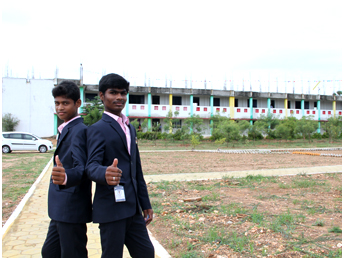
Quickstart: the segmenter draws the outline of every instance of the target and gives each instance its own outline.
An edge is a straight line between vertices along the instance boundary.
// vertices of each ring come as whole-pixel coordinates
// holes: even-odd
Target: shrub
[[[14,131],[16,127],[19,123],[20,120],[16,117],[12,116],[12,114],[11,113],[7,113],[3,116],[2,121],[2,131]]]
[[[319,133],[313,133],[311,137],[313,139],[322,139],[322,135]]]

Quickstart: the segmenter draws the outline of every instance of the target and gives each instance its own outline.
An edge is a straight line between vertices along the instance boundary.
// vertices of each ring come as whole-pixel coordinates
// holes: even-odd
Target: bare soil
[[[173,183],[162,185],[155,183],[149,183],[148,187],[154,212],[154,220],[149,228],[153,235],[164,247],[172,257],[225,258],[274,257],[282,258],[321,257],[341,257],[341,250],[342,244],[341,233],[335,233],[328,231],[337,226],[341,232],[342,220],[341,186],[342,178],[341,174],[319,174],[319,175],[275,177],[264,180],[230,179]],[[188,198],[201,198],[201,201],[185,202]],[[312,184],[307,187],[307,182]]]
[[[143,152],[140,154],[142,162],[142,167],[144,174],[160,174],[183,173],[208,172],[240,171],[247,170],[275,169],[282,168],[287,168],[310,167],[317,166],[342,165],[342,157],[315,156],[300,154],[281,154],[277,153],[267,154],[236,154],[216,153],[181,151],[179,152]],[[324,151],[321,153],[330,154],[341,154],[342,151]],[[318,153],[319,151],[313,152]]]

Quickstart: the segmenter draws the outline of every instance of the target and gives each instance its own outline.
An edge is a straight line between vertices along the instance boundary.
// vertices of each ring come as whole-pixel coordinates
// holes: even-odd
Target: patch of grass
[[[221,205],[220,210],[222,214],[231,215],[235,216],[237,214],[245,214],[248,210],[241,207],[240,204],[236,203],[231,203],[227,205]]]
[[[338,233],[342,233],[342,229],[339,227],[335,226],[331,228],[327,231],[329,232]]]
[[[316,186],[323,186],[327,184],[324,182],[319,182],[315,180],[309,179],[302,180],[294,179],[292,181],[292,188],[308,188]]]
[[[250,216],[251,221],[254,223],[260,224],[261,223],[264,221],[264,214],[262,213],[260,213],[255,210]]]
[[[202,198],[203,201],[218,201],[220,196],[218,193],[214,192],[210,195],[207,195]]]
[[[325,226],[325,221],[323,220],[317,219],[315,223],[314,222],[313,226]]]
[[[43,154],[34,152],[30,153],[20,153],[2,154],[2,161],[3,164],[2,169],[2,190],[3,208],[10,209],[16,205],[18,199],[24,197],[24,196],[30,188],[49,161],[53,154],[53,150]],[[5,211],[5,213],[3,209],[2,217],[3,215],[3,219],[10,215],[13,212]]]

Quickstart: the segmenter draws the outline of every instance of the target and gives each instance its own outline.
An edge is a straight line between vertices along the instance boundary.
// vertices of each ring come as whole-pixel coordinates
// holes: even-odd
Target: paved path
[[[50,175],[52,168],[51,162],[46,169],[41,175],[33,186],[32,192],[29,191],[27,196],[23,200],[11,217],[7,222],[3,228],[2,243],[2,258],[41,258],[41,248],[45,239],[50,219],[47,213],[47,194]],[[285,169],[223,172],[201,173],[175,174],[155,175],[145,175],[146,182],[169,181],[181,181],[190,180],[213,179],[221,178],[225,176],[232,177],[243,177],[249,174],[254,175],[260,174],[265,176],[278,175],[288,175],[304,173],[310,174],[315,173],[338,172],[342,172],[342,166],[329,166]],[[90,258],[100,258],[101,254],[101,250],[98,225],[90,223],[88,225],[88,252]],[[156,257],[165,258],[170,256],[164,249],[152,236],[151,238],[156,250]],[[128,258],[130,257],[126,249],[123,257]]]

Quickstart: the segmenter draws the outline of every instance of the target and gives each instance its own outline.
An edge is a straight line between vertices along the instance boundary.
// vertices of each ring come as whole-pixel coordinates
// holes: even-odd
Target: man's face
[[[101,92],[99,92],[100,99],[102,100],[104,105],[105,111],[109,112],[118,116],[120,116],[121,112],[125,106],[127,99],[127,91],[124,89],[110,88],[105,91],[105,93]]]
[[[81,105],[81,101],[80,99],[75,102],[71,99],[64,96],[59,96],[54,98],[55,105],[55,109],[57,114],[59,118],[65,122],[66,122],[78,115],[78,109]]]

